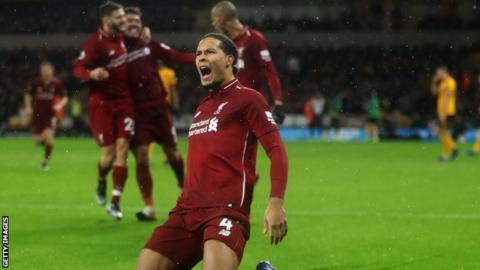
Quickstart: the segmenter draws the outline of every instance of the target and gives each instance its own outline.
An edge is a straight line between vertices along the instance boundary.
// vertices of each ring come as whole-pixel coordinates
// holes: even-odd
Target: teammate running
[[[48,170],[48,163],[51,157],[53,146],[54,137],[57,119],[56,113],[62,111],[65,106],[68,102],[68,98],[65,94],[65,90],[62,81],[55,76],[54,66],[49,62],[44,62],[40,64],[39,73],[39,77],[32,81],[28,91],[25,95],[24,104],[27,114],[31,115],[31,124],[34,141],[37,145],[42,145],[44,148],[44,158],[40,165],[43,170]],[[58,102],[54,101],[59,98]]]

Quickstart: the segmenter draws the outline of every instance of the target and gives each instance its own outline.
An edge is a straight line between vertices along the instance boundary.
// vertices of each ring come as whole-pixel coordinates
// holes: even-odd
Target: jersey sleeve
[[[95,42],[92,40],[88,40],[84,45],[81,52],[79,56],[74,63],[73,72],[74,77],[82,81],[86,81],[90,80],[90,71],[94,66],[98,58],[98,52],[96,49]]]
[[[195,54],[191,53],[180,52],[163,43],[153,40],[148,43],[153,55],[157,60],[161,60],[166,61],[170,63],[193,63],[195,59]]]
[[[274,100],[282,101],[282,94],[281,85],[277,71],[275,66],[271,58],[270,53],[268,49],[266,40],[262,34],[256,31],[255,40],[255,57],[260,64],[262,68],[263,75],[266,77],[270,91]]]
[[[256,138],[260,138],[260,137],[273,131],[277,131],[278,129],[272,114],[269,109],[266,99],[259,93],[253,92],[250,99],[248,100],[248,104],[246,108],[246,116],[249,128],[252,131]]]

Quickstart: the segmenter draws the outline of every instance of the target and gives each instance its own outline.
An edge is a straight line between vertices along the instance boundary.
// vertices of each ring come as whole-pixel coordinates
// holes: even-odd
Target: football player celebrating
[[[42,169],[48,170],[48,161],[50,160],[53,148],[53,143],[56,124],[57,120],[56,116],[56,112],[60,112],[64,108],[68,101],[62,81],[55,76],[54,66],[49,62],[44,62],[40,65],[39,72],[39,78],[34,79],[31,83],[28,93],[25,93],[24,104],[27,114],[31,115],[31,124],[34,141],[37,145],[42,145],[44,148],[44,158],[41,164]],[[55,102],[56,98],[60,98],[60,102]]]
[[[90,88],[88,106],[88,114],[91,131],[101,149],[101,157],[98,163],[98,180],[96,197],[99,204],[103,206],[106,202],[106,177],[113,165],[113,187],[111,204],[106,208],[109,214],[118,220],[122,219],[123,215],[120,209],[120,199],[127,177],[127,159],[129,147],[129,140],[134,136],[134,116],[133,105],[128,83],[127,62],[127,53],[122,32],[126,21],[123,6],[110,1],[100,6],[101,25],[97,32],[90,36],[84,45],[80,55],[74,65],[73,75],[77,78],[88,83]]]
[[[137,269],[190,269],[203,259],[203,269],[222,269],[229,270],[238,269],[242,257],[245,244],[249,237],[250,224],[249,217],[253,189],[252,180],[255,176],[257,142],[260,142],[270,158],[271,191],[264,218],[264,231],[270,235],[270,244],[278,244],[287,233],[287,219],[283,204],[288,172],[287,155],[276,124],[265,98],[256,91],[241,85],[235,77],[235,65],[238,55],[234,43],[223,34],[211,33],[203,37],[199,42],[196,53],[196,63],[202,86],[210,92],[197,109],[189,130],[187,165],[187,170],[183,191],[170,215],[164,224],[156,228],[140,255]]]
[[[212,8],[211,13],[212,24],[215,29],[231,38],[234,42],[238,50],[239,57],[237,61],[238,74],[237,77],[240,83],[245,86],[253,89],[259,91],[261,90],[263,76],[267,78],[268,85],[274,101],[274,113],[275,119],[278,124],[282,124],[285,117],[283,107],[281,85],[275,66],[271,58],[264,36],[258,31],[241,23],[238,18],[236,8],[232,2],[228,1],[223,1],[218,3]]]
[[[132,92],[135,114],[135,134],[131,144],[136,161],[137,181],[141,191],[145,206],[143,210],[137,213],[137,219],[142,220],[156,220],[153,204],[152,191],[153,187],[148,150],[149,145],[153,142],[161,144],[171,167],[176,175],[178,186],[182,187],[184,178],[184,163],[181,155],[177,148],[177,139],[170,106],[166,100],[167,94],[158,73],[158,61],[161,60],[174,63],[193,63],[195,58],[194,53],[182,53],[172,49],[168,46],[155,40],[151,40],[146,43],[141,37],[143,27],[141,17],[141,10],[137,7],[126,7],[126,18],[125,41],[128,53],[128,72],[130,87]]]

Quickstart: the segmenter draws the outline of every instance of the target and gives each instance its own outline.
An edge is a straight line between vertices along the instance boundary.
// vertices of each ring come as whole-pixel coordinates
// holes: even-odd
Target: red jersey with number
[[[55,97],[62,97],[65,95],[65,91],[63,83],[60,79],[54,77],[51,81],[45,82],[39,78],[33,80],[30,86],[29,93],[32,98],[32,105],[33,111],[35,115],[40,114],[49,117],[53,116],[55,113],[53,109]]]
[[[159,102],[165,102],[166,93],[161,79],[158,74],[158,59],[170,63],[193,63],[196,56],[192,53],[185,53],[179,52],[171,48],[167,45],[154,40],[151,40],[147,45],[138,39],[134,39],[126,38],[125,42],[128,53],[128,76],[135,107],[140,106],[146,103]]]
[[[178,201],[177,210],[218,207],[238,213],[237,217],[248,222],[255,175],[257,140],[264,135],[278,130],[266,100],[259,92],[243,86],[236,79],[219,90],[211,93],[199,106],[195,114],[190,127],[188,137],[188,151],[186,177],[184,184],[184,189]]]
[[[89,37],[83,46],[80,55],[74,64],[73,75],[80,80],[88,82],[90,89],[90,99],[105,101],[131,98],[128,82],[127,63],[127,52],[124,43],[123,35],[109,36],[99,29],[98,31]],[[108,71],[109,76],[106,80],[100,81],[91,80],[89,75],[90,71],[98,67],[104,68]]]
[[[263,77],[266,77],[270,91],[274,100],[281,100],[282,94],[280,81],[274,64],[271,58],[267,45],[266,40],[262,34],[258,31],[249,27],[245,27],[243,31],[233,40],[237,48],[239,56],[237,63],[237,66],[239,70],[237,76],[241,84],[253,89],[258,90],[262,89]]]

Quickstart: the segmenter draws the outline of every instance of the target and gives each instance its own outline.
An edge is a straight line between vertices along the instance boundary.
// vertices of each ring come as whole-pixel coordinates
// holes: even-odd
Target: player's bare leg
[[[219,269],[226,270],[234,270],[238,268],[239,264],[237,256],[235,252],[229,247],[225,244],[217,240],[208,240],[204,243],[203,262],[203,270],[215,270]]]
[[[178,185],[181,189],[183,187],[184,173],[184,162],[181,154],[178,150],[176,146],[170,146],[162,145],[165,154],[170,165],[176,176]]]
[[[136,268],[136,270],[174,270],[178,269],[175,264],[169,259],[161,254],[149,249],[143,249],[140,254],[138,262]]]
[[[120,220],[124,217],[120,209],[120,200],[128,174],[127,169],[127,160],[129,147],[129,143],[128,139],[124,138],[117,138],[115,145],[115,157],[112,170],[113,182],[112,196],[111,203],[107,209],[109,214],[115,218],[115,219]]]
[[[477,135],[476,140],[474,144],[470,150],[469,149],[468,155],[473,156],[478,156],[478,155],[480,152],[480,128],[477,132]]]
[[[111,169],[115,156],[115,145],[101,146],[101,155],[100,159],[98,163],[98,179],[96,191],[96,200],[98,204],[102,206],[106,204],[107,181],[106,180],[107,176]]]
[[[150,146],[146,145],[142,145],[137,147],[133,150],[136,161],[136,172],[137,182],[145,205],[143,210],[136,213],[137,219],[141,221],[151,221],[156,220],[156,217],[153,205],[152,191],[153,187],[153,183],[150,170],[150,165],[149,150]]]
[[[51,155],[53,148],[53,144],[54,130],[50,128],[48,128],[44,130],[39,134],[34,135],[34,141],[36,145],[40,145],[43,146],[44,150],[44,158],[41,164],[41,168],[44,170],[48,170],[48,162],[51,156]]]

